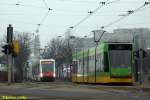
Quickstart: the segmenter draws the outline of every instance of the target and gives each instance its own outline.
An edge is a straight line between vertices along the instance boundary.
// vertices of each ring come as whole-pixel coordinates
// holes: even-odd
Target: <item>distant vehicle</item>
[[[33,79],[37,81],[54,81],[55,79],[55,60],[53,59],[40,59],[39,65],[38,65],[32,68],[34,69],[32,69],[33,75]]]
[[[97,46],[98,47],[90,48],[90,49],[78,52],[76,52],[73,54],[72,73],[72,80],[73,82],[96,83],[131,83],[131,85],[134,81],[133,66],[134,59],[133,54],[133,47],[131,43],[102,43]]]

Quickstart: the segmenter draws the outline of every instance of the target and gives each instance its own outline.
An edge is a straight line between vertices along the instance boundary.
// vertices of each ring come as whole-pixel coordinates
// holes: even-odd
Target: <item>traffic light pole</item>
[[[12,64],[12,55],[11,54],[7,54],[7,59],[8,63],[7,61],[8,65],[8,85],[12,84],[11,83],[11,76],[12,70],[11,72],[12,68],[11,70],[12,66],[11,68]]]
[[[14,57],[12,55],[12,70],[11,68],[12,72],[12,82],[15,82],[14,75]]]
[[[8,45],[7,54],[7,61],[8,75],[8,85],[12,84],[11,83],[12,69],[12,55],[10,45],[12,44],[13,36],[13,28],[10,23],[9,26],[7,28],[7,41]]]

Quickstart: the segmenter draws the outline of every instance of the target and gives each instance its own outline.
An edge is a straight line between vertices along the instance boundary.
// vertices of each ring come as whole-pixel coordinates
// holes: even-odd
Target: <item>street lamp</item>
[[[98,44],[100,41],[102,37],[106,31],[102,31],[102,33],[100,37],[98,37],[95,35],[100,33],[99,30],[95,30],[93,31],[92,31],[94,35],[94,41],[98,46]]]

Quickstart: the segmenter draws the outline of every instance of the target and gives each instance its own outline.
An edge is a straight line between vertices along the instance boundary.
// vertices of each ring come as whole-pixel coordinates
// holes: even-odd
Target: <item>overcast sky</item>
[[[41,45],[43,46],[51,39],[60,35],[63,35],[70,26],[74,26],[76,24],[85,17],[87,16],[89,11],[93,11],[95,9],[99,6],[100,6],[99,2],[102,1],[107,1],[105,0],[45,0],[49,8],[54,9],[49,12],[49,13],[41,25],[39,29],[39,33],[38,34],[40,35]],[[15,31],[26,32],[35,33],[37,26],[40,23],[44,16],[48,11],[43,1],[44,0],[0,0],[0,37],[2,37],[2,35],[6,33],[6,28],[8,24],[12,24],[14,28]],[[72,33],[77,36],[81,36],[88,35],[90,34],[92,30],[98,29],[102,26],[104,26],[121,17],[118,15],[126,14],[126,11],[131,10],[133,10],[139,7],[144,4],[144,2],[149,0],[118,0],[118,2],[114,3],[104,6],[92,15],[89,18],[79,25],[72,30]],[[129,16],[117,23],[105,29],[107,31],[112,33],[113,29],[120,28],[137,28],[141,27],[150,28],[150,5],[147,5],[147,6],[143,8],[139,11]],[[107,0],[110,1],[115,1],[113,0]],[[21,5],[16,5],[16,4],[20,4]]]

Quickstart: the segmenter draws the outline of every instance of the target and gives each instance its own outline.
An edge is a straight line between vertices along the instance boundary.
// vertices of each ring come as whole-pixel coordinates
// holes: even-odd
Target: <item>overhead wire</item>
[[[76,24],[72,27],[75,28],[76,27],[87,19],[97,11],[105,5],[103,3],[102,5],[98,7],[95,9],[94,10],[94,11],[87,12],[90,13],[82,19]],[[107,2],[109,0],[105,1]]]
[[[106,2],[98,2],[102,5],[97,7],[97,8],[92,11],[87,12],[90,13],[86,16],[73,26],[69,27],[70,28],[66,30],[68,31],[64,33],[71,32],[70,31],[78,26],[89,18],[89,17],[95,13],[100,9],[106,5],[118,2],[119,1],[121,0],[116,0],[109,2],[109,0],[104,1]],[[64,34],[64,35],[65,35],[66,34]]]
[[[47,15],[49,13],[49,11],[47,12],[47,14],[44,15],[44,17],[42,18],[41,22],[38,24],[39,28],[42,24],[44,22],[48,15]],[[37,6],[33,6],[33,5],[22,5],[22,4],[20,4],[21,6],[26,6],[26,7],[37,7],[38,8]],[[46,8],[50,9],[48,7],[47,3],[45,2],[45,0],[43,0],[43,2],[46,7]],[[93,12],[91,12],[92,14],[89,14],[90,17],[93,14],[94,11]],[[115,0],[116,2],[121,0]],[[86,17],[89,18],[86,15],[85,20],[86,20]],[[82,23],[82,20],[81,20],[81,23],[78,23],[81,24]],[[114,3],[114,1],[113,2],[110,2],[110,3]],[[42,7],[38,7],[43,9]],[[83,22],[84,22],[84,19],[83,19]],[[78,24],[76,24],[78,26]],[[19,0],[18,0],[19,1]],[[108,0],[107,0],[108,1]],[[45,2],[45,3],[44,2]],[[19,3],[18,3],[19,4]],[[45,3],[46,3],[46,4]],[[108,3],[109,4],[109,3]],[[47,6],[46,5],[47,5]],[[148,7],[147,8],[148,8]],[[45,9],[45,8],[44,9]],[[146,9],[146,8],[145,8]],[[121,19],[120,19],[121,20]]]
[[[42,0],[46,8],[49,9],[48,5],[45,0]]]
[[[85,1],[81,0],[70,0],[66,1],[64,0],[60,1],[62,0],[56,0],[58,1],[70,3],[70,2],[73,3],[82,3],[86,4],[84,3],[90,4],[94,4],[98,2],[98,0],[96,1],[90,0],[92,1],[83,0]],[[130,2],[132,3],[133,2],[135,3],[134,4],[139,3],[141,3],[141,1],[138,2],[138,1],[135,2],[135,1],[123,1],[123,4],[126,4],[124,3],[128,4]],[[101,0],[99,0],[99,1],[100,1]]]
[[[150,8],[150,6],[148,6],[144,8],[139,11],[143,11],[149,8]]]
[[[33,8],[44,9],[42,10],[47,9],[45,10],[49,9],[47,10],[51,9],[46,6],[46,7],[32,5],[26,4],[25,5],[20,3],[14,3],[16,4],[12,3],[4,3],[1,5],[7,5],[11,6],[9,5],[13,6],[17,6],[28,7]],[[66,9],[59,9],[55,8],[57,9],[52,9],[58,12],[71,12],[73,13],[84,12],[80,10],[76,10]],[[45,4],[45,3],[44,2],[44,4]]]
[[[101,26],[102,29],[109,27],[114,24],[119,22],[125,18],[133,14],[134,13],[135,13],[141,10],[141,8],[146,7],[144,6],[148,5],[146,1],[144,4],[134,10],[131,10],[127,11],[127,13],[128,14],[124,15],[118,19],[104,26]]]
[[[43,2],[46,7],[47,8],[44,7],[32,5],[29,5],[25,4],[27,5],[21,4],[21,1],[19,0],[14,4],[15,3],[4,3],[1,5],[7,5],[18,6],[29,7],[36,8],[45,9],[49,9],[47,4],[45,0],[43,0]]]
[[[36,33],[40,32],[39,31],[39,29],[43,23],[46,19],[49,14],[50,10],[49,11],[45,13],[45,14],[41,20],[39,24],[37,24]]]
[[[16,6],[29,7],[33,8],[46,9],[51,9],[49,8],[48,7],[48,6],[46,2],[44,0],[43,2],[45,6],[46,7],[32,5],[28,4],[21,4],[20,2],[14,3],[16,4],[12,3],[4,3],[1,5],[7,5]],[[83,13],[84,11],[79,10],[65,9],[59,9],[55,8],[57,9],[52,9],[58,12],[66,12],[79,13],[79,12]],[[117,1],[118,0],[116,0],[116,1]]]
[[[3,6],[16,6],[16,4],[12,3],[0,3],[2,7]]]
[[[48,10],[48,12],[46,12],[46,13],[41,20],[39,24],[37,24],[37,27],[35,32],[38,33],[41,26],[44,22],[48,16],[50,11],[51,9],[52,11],[52,9],[48,7],[48,5],[45,0],[42,0],[44,4]]]
[[[108,4],[114,3],[119,1],[121,0],[115,0],[111,2],[107,2],[110,0],[106,0],[105,2],[99,2],[103,5],[97,7],[97,8],[92,11],[87,12],[90,13],[86,16],[73,26],[72,27],[71,29],[73,29],[79,25],[86,20],[92,15],[95,13],[104,6]]]
[[[141,11],[142,8],[149,4],[150,4],[150,2],[145,2],[144,4],[134,10],[129,10],[127,14],[128,15],[121,15],[123,16],[118,19],[104,26],[101,26],[101,30],[102,29],[106,28],[122,20],[127,17],[136,12]],[[92,35],[91,32],[88,36],[87,34],[88,37]],[[146,10],[148,8],[147,6]],[[145,9],[144,8],[144,10],[145,10]],[[149,0],[149,1],[150,1],[150,0]]]
[[[17,3],[19,4],[14,4],[18,6],[28,7],[35,8],[44,9],[46,8],[38,6],[32,5],[25,5],[21,4]]]
[[[142,11],[147,9],[150,8],[150,6],[148,6],[146,7],[140,10],[142,10]],[[150,3],[150,0],[148,0],[148,3]]]
[[[1,3],[1,6],[18,6],[27,7],[34,8],[43,9],[47,9],[47,8],[40,6],[31,5],[27,4],[29,5],[25,4],[26,5],[19,3],[21,2],[16,2],[18,3]]]
[[[15,15],[24,16],[38,16],[42,14],[34,13],[36,14],[31,14],[19,13],[0,13],[1,16],[17,16]]]
[[[67,2],[80,3],[87,3],[91,4],[92,3],[96,3],[98,1],[92,1],[94,0],[90,1],[85,0],[87,1],[75,0],[70,0],[66,1],[62,0],[64,1],[58,0],[62,2]]]

